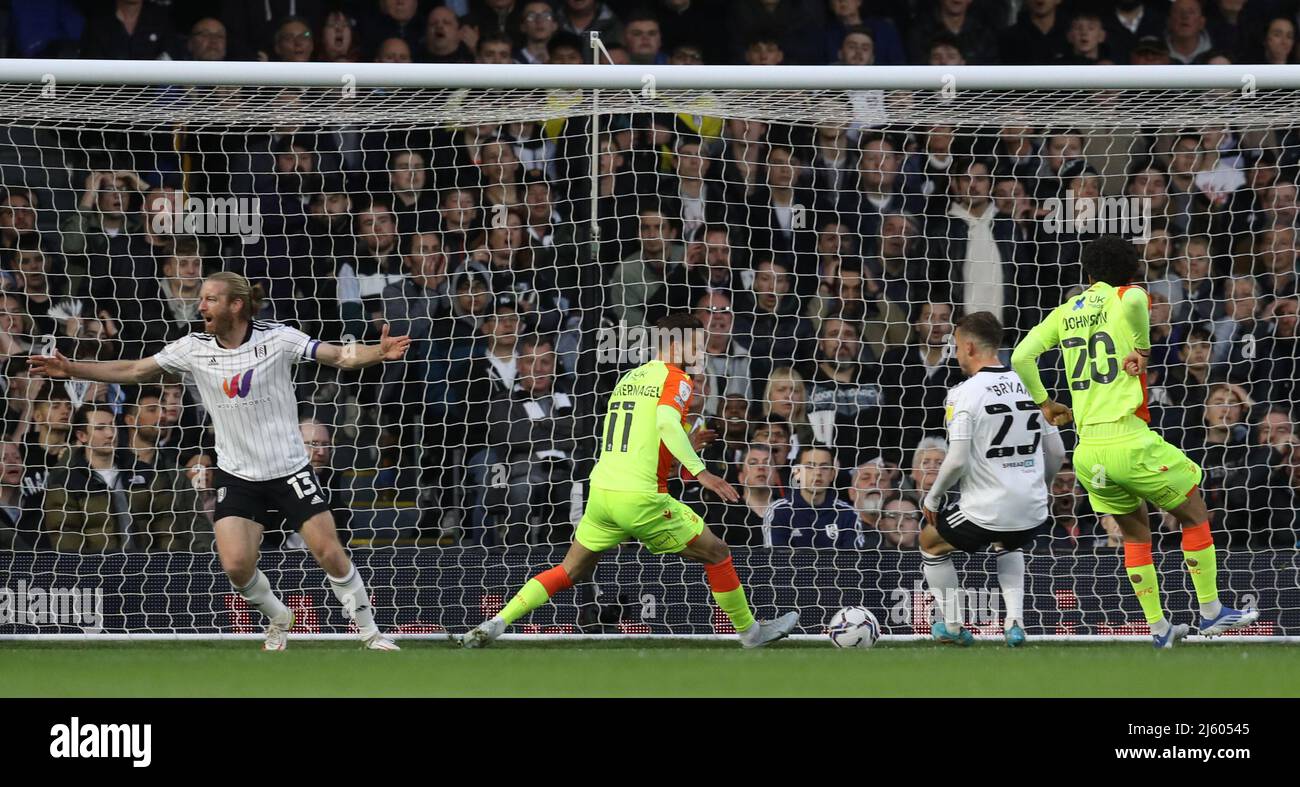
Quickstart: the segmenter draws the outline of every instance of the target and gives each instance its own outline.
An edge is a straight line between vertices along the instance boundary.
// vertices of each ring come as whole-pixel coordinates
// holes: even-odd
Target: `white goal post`
[[[265,286],[264,319],[286,322],[326,341],[375,341],[381,322],[416,338],[408,359],[356,374],[299,365],[302,432],[384,629],[407,638],[442,638],[491,616],[528,577],[558,561],[584,505],[585,480],[607,437],[597,432],[612,383],[641,359],[648,324],[669,311],[693,309],[713,335],[693,408],[695,424],[719,434],[701,455],[747,495],[729,507],[678,476],[668,484],[731,544],[742,582],[760,615],[800,609],[799,638],[815,639],[838,608],[863,604],[877,615],[886,639],[924,638],[932,611],[916,548],[920,500],[944,454],[943,392],[962,379],[951,357],[951,327],[963,312],[993,310],[1006,325],[1006,351],[1052,307],[1079,291],[1081,247],[1102,233],[1128,236],[1140,247],[1155,339],[1148,403],[1153,425],[1204,467],[1225,603],[1258,605],[1262,620],[1240,635],[1253,641],[1300,641],[1300,426],[1300,354],[1295,351],[1300,211],[1300,67],[1271,65],[966,67],[496,65],[0,60],[0,245],[5,451],[0,524],[0,639],[252,637],[264,625],[231,588],[211,547],[213,445],[203,409],[188,388],[41,384],[24,375],[25,356],[52,348],[86,359],[141,358],[193,328],[195,281],[231,269]],[[1025,624],[1030,638],[1085,642],[1146,636],[1111,524],[1093,513],[1072,469],[1053,488],[1051,521],[1026,553]],[[606,558],[594,579],[512,628],[520,639],[728,636],[698,567],[627,544]],[[319,569],[294,537],[269,520],[261,567],[299,618],[295,636],[336,638],[350,633]],[[1000,637],[1004,609],[992,557],[958,557],[967,622],[982,637]],[[1153,516],[1161,587],[1174,620],[1192,619],[1196,605],[1174,527]],[[77,415],[89,403],[114,414],[116,450],[96,452]],[[821,487],[799,456],[827,444],[837,469]],[[1042,359],[1048,389],[1069,401],[1059,356]]]

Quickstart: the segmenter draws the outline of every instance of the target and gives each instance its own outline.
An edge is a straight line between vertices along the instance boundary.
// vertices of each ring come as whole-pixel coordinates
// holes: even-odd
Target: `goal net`
[[[255,635],[265,623],[233,591],[212,548],[214,435],[188,381],[140,387],[31,379],[25,357],[54,349],[79,360],[138,359],[195,329],[201,277],[235,270],[266,289],[260,319],[284,322],[328,342],[375,341],[383,324],[414,341],[405,360],[351,373],[303,362],[296,371],[304,443],[385,631],[417,637],[462,630],[493,614],[527,578],[562,557],[589,492],[585,479],[614,430],[604,411],[614,381],[647,358],[648,327],[668,312],[693,311],[710,332],[690,417],[696,432],[716,432],[701,456],[744,494],[728,506],[676,471],[668,487],[726,539],[759,616],[799,609],[801,635],[818,635],[839,607],[866,605],[891,637],[927,635],[933,611],[917,551],[921,502],[944,455],[944,393],[963,378],[952,355],[952,325],[965,312],[992,310],[1006,326],[1005,353],[1049,310],[1081,290],[1080,249],[1099,234],[1121,234],[1138,245],[1152,302],[1151,423],[1202,466],[1225,603],[1263,610],[1247,637],[1299,637],[1296,279],[1300,97],[1261,68],[969,69],[281,66],[31,63],[0,67],[3,293],[5,436],[0,525],[0,635]],[[1094,513],[1069,463],[1052,487],[1050,524],[1026,552],[1025,627],[1029,636],[1138,636],[1147,629],[1127,582],[1115,523]],[[726,635],[699,566],[629,543],[607,555],[594,578],[516,626],[521,634]],[[307,634],[346,635],[349,623],[304,544],[268,510],[260,565]],[[1000,635],[1004,610],[992,555],[957,557],[967,624],[981,635]],[[1173,522],[1153,514],[1157,565],[1168,610],[1179,620],[1196,610]],[[1062,358],[1051,352],[1040,363],[1050,391],[1068,403]],[[245,397],[249,380],[233,379],[225,393]]]

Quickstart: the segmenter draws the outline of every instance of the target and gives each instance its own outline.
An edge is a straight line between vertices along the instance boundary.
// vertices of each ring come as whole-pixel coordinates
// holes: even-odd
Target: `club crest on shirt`
[[[683,380],[679,382],[679,388],[675,400],[682,409],[686,408],[691,397],[692,390],[689,382]]]
[[[260,345],[257,345],[254,349],[254,353],[256,358],[265,358],[267,355],[267,347],[264,343]]]

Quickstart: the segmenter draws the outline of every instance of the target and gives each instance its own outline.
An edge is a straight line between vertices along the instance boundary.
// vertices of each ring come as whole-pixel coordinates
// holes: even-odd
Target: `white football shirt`
[[[1017,374],[1007,367],[986,367],[948,391],[945,413],[949,441],[971,440],[968,464],[960,482],[960,509],[970,521],[989,530],[1018,531],[1038,526],[1048,518],[1049,504],[1044,471],[1043,436],[1059,431],[1055,426],[1045,422]]]
[[[235,349],[222,348],[212,334],[194,332],[165,346],[153,359],[168,373],[192,376],[203,405],[213,421],[219,468],[243,480],[265,481],[290,475],[308,465],[309,459],[299,428],[298,403],[293,381],[293,367],[302,360],[314,360],[320,342],[293,328],[276,322],[254,321],[246,340]]]

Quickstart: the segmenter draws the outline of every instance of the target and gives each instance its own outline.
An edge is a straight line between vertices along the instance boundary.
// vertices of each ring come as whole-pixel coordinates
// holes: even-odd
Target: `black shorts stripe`
[[[994,544],[1000,544],[1003,549],[1008,550],[1018,549],[1032,542],[1037,535],[1048,525],[1047,521],[1035,527],[1017,531],[996,531],[985,528],[969,520],[963,512],[956,507],[940,512],[936,528],[940,536],[949,544],[955,548],[968,553],[980,552]]]

